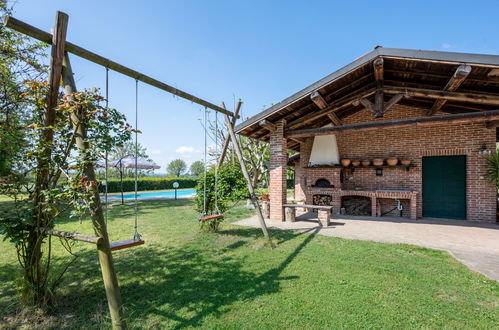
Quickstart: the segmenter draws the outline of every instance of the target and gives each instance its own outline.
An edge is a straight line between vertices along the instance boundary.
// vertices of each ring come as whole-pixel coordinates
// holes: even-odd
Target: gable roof
[[[307,126],[300,127],[300,118],[319,109],[311,100],[310,95],[317,90],[328,102],[351,98],[371,90],[374,85],[374,77],[372,64],[377,58],[382,57],[385,64],[385,78],[392,86],[401,87],[421,86],[438,90],[442,90],[460,64],[467,64],[472,66],[473,70],[461,89],[468,91],[499,95],[499,77],[488,77],[491,70],[499,68],[499,55],[494,55],[403,49],[377,47],[372,51],[278,103],[248,119],[236,126],[236,133],[266,141],[269,133],[265,128],[259,126],[259,121],[264,119],[274,122],[280,119],[285,119],[297,128],[305,128],[320,127],[329,123],[327,116],[319,120],[303,123]],[[362,105],[357,104],[334,110],[340,118],[363,109]],[[448,102],[442,110],[454,113],[466,110],[466,105],[458,102]],[[413,105],[424,106],[425,102],[431,105],[427,100],[414,98],[410,100],[400,101]],[[479,106],[477,110],[491,110],[490,106]],[[367,93],[365,97],[370,98],[372,94]]]

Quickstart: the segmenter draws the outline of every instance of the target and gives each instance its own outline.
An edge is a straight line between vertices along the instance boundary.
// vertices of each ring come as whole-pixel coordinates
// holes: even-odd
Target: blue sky
[[[235,99],[243,99],[242,115],[248,117],[277,102],[370,51],[377,45],[387,47],[499,54],[499,27],[497,20],[499,1],[225,1],[163,1],[27,0],[18,0],[15,6],[16,17],[48,32],[53,25],[56,9],[70,14],[67,40],[216,104],[224,101],[232,111]],[[156,172],[163,172],[168,162],[176,158],[182,158],[188,163],[202,159],[203,131],[199,121],[202,116],[200,107],[147,85],[139,83],[139,129],[144,132],[138,138],[162,169]],[[110,76],[110,105],[125,113],[131,122],[134,117],[134,80],[111,71]],[[105,68],[72,56],[72,63],[79,89],[104,86]]]

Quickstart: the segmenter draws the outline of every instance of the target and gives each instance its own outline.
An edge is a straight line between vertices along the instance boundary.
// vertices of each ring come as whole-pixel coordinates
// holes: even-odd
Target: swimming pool
[[[138,192],[137,197],[139,199],[154,199],[158,198],[171,199],[175,198],[175,190],[166,190],[164,191]],[[186,198],[195,196],[197,190],[193,189],[183,189],[181,190],[177,190],[177,198]],[[123,196],[124,199],[135,199],[135,193],[126,192]],[[117,193],[119,194],[108,195],[108,199],[121,199],[121,194]]]

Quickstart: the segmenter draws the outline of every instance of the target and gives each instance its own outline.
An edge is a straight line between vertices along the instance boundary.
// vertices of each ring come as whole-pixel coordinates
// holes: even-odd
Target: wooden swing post
[[[251,200],[255,208],[260,224],[262,231],[264,235],[268,240],[272,246],[272,242],[259,204],[248,172],[242,154],[240,146],[238,142],[233,128],[233,124],[230,119],[226,114],[225,117],[225,123],[236,154],[244,177],[246,181]],[[222,108],[225,108],[225,104],[222,102]]]
[[[223,163],[229,144],[230,140],[230,135],[226,135],[224,142],[218,162],[217,167],[220,168],[220,167]],[[234,117],[231,118],[231,124],[233,128],[235,124],[238,117],[238,115],[242,105],[242,101],[238,101],[238,102],[234,111]]]
[[[107,229],[101,203],[93,162],[87,161],[83,172],[89,181],[95,183],[91,188],[93,194],[91,203],[93,206],[90,211],[95,235],[101,238],[100,244],[97,245],[98,256],[112,322],[113,329],[123,329],[127,326],[125,324],[120,289],[114,266]],[[79,119],[83,114],[78,114],[72,113],[71,118],[73,127],[77,129],[76,139],[76,143],[80,153],[85,154],[89,147],[87,139],[87,134],[86,127],[80,123]],[[64,57],[62,74],[65,94],[69,96],[77,92],[68,53],[66,52]]]

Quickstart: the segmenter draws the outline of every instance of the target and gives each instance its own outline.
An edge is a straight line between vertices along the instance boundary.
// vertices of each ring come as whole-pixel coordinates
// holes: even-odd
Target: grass
[[[234,328],[241,329],[280,328],[499,328],[499,283],[472,272],[444,252],[399,244],[387,244],[358,241],[284,231],[270,232],[278,244],[274,251],[264,246],[260,230],[232,225],[233,221],[249,216],[252,212],[240,205],[227,213],[227,221],[219,234],[199,232],[192,200],[177,200],[145,201],[140,204],[139,228],[147,243],[143,246],[120,251],[114,254],[128,323],[131,328]],[[79,328],[109,328],[107,306],[95,252],[90,245],[81,244],[76,247],[79,257],[76,265],[67,276],[54,315],[41,317],[32,312],[23,312],[16,301],[16,288],[18,269],[14,248],[10,243],[2,242],[0,246],[0,327]],[[133,213],[131,208],[117,207],[109,210],[109,226],[112,240],[128,239],[133,233]],[[79,221],[67,219],[58,228],[92,234],[90,220]],[[60,261],[66,256],[59,247],[55,253]],[[9,202],[1,202],[0,206],[9,207]]]

